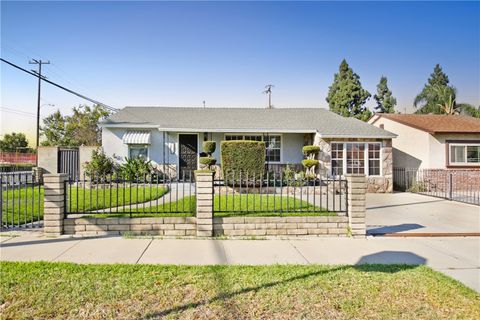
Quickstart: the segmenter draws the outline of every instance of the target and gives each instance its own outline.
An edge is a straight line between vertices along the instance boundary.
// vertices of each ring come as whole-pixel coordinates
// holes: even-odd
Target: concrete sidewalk
[[[141,238],[127,239],[119,237],[76,238],[64,236],[57,238],[47,238],[38,233],[29,233],[16,237],[9,237],[4,234],[0,239],[0,256],[3,261],[60,261],[80,263],[127,263],[199,265],[220,264],[262,265],[275,264],[353,264],[372,263],[389,264],[394,263],[417,264],[425,264],[458,280],[480,292],[480,238],[371,238],[363,239],[341,238],[319,238],[276,240],[203,240],[153,239]]]

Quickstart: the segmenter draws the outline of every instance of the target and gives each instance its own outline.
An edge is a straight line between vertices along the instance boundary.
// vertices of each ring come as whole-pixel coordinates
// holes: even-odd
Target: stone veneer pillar
[[[210,237],[213,235],[213,202],[214,190],[213,186],[214,172],[198,172],[195,174],[196,184],[196,216],[197,236]]]
[[[363,174],[346,174],[347,184],[347,199],[348,203],[347,208],[347,212],[349,224],[350,231],[353,236],[366,236],[366,222],[365,224],[366,216],[366,176]]]
[[[44,234],[50,236],[58,236],[63,234],[63,230],[65,210],[65,182],[68,178],[68,174],[43,174],[44,188]]]

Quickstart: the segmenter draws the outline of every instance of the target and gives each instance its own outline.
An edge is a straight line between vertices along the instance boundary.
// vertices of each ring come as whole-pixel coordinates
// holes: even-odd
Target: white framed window
[[[380,153],[381,147],[380,143],[369,143],[368,146],[368,175],[373,176],[379,176],[381,172],[381,168]]]
[[[337,176],[343,175],[344,171],[343,172],[344,160],[344,154],[343,150],[344,148],[344,144],[342,143],[332,143],[331,146],[331,161],[332,175]]]
[[[264,137],[265,144],[266,148],[266,161],[269,162],[280,162],[281,160],[281,136],[279,135],[269,135]]]
[[[281,144],[282,136],[278,134],[271,134],[267,135],[257,134],[226,134],[224,139],[228,141],[235,140],[258,141],[264,141],[266,149],[266,162],[273,163],[281,163],[281,148],[282,148]]]
[[[382,174],[381,161],[381,142],[331,142],[331,174],[335,176],[346,174],[365,174],[369,176],[379,176]]]
[[[141,157],[145,159],[148,159],[148,145],[129,145],[129,158],[134,158]]]
[[[449,148],[450,164],[453,165],[480,165],[480,144],[459,144],[455,143],[453,144],[449,144]]]

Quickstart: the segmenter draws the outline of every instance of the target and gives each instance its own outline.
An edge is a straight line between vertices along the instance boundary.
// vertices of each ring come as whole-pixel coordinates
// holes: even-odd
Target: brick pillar
[[[213,234],[213,197],[214,193],[213,184],[213,180],[214,172],[197,172],[195,176],[196,180],[196,214],[197,232],[197,236],[211,237]]]
[[[366,226],[365,222],[366,218],[366,176],[363,174],[348,174],[346,176],[348,187],[347,197],[348,205],[347,215],[348,215],[350,229],[353,236],[366,236]]]
[[[43,174],[44,188],[44,234],[50,236],[58,236],[63,234],[63,228],[65,208],[65,182],[68,176],[67,174]]]

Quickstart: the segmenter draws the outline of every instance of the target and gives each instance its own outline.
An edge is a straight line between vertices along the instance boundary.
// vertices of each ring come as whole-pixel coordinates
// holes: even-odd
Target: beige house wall
[[[392,142],[393,158],[393,167],[422,169],[430,167],[430,134],[421,130],[416,129],[382,117],[372,124],[380,128],[382,124],[384,129],[398,135]],[[434,155],[434,158],[439,155]]]
[[[403,168],[426,169],[447,169],[446,148],[446,140],[480,140],[480,134],[438,134],[432,135],[427,132],[381,117],[380,117],[372,124],[378,127],[382,125],[384,129],[398,135],[392,142],[393,150],[393,163],[394,167]],[[372,123],[375,117],[368,122]]]

